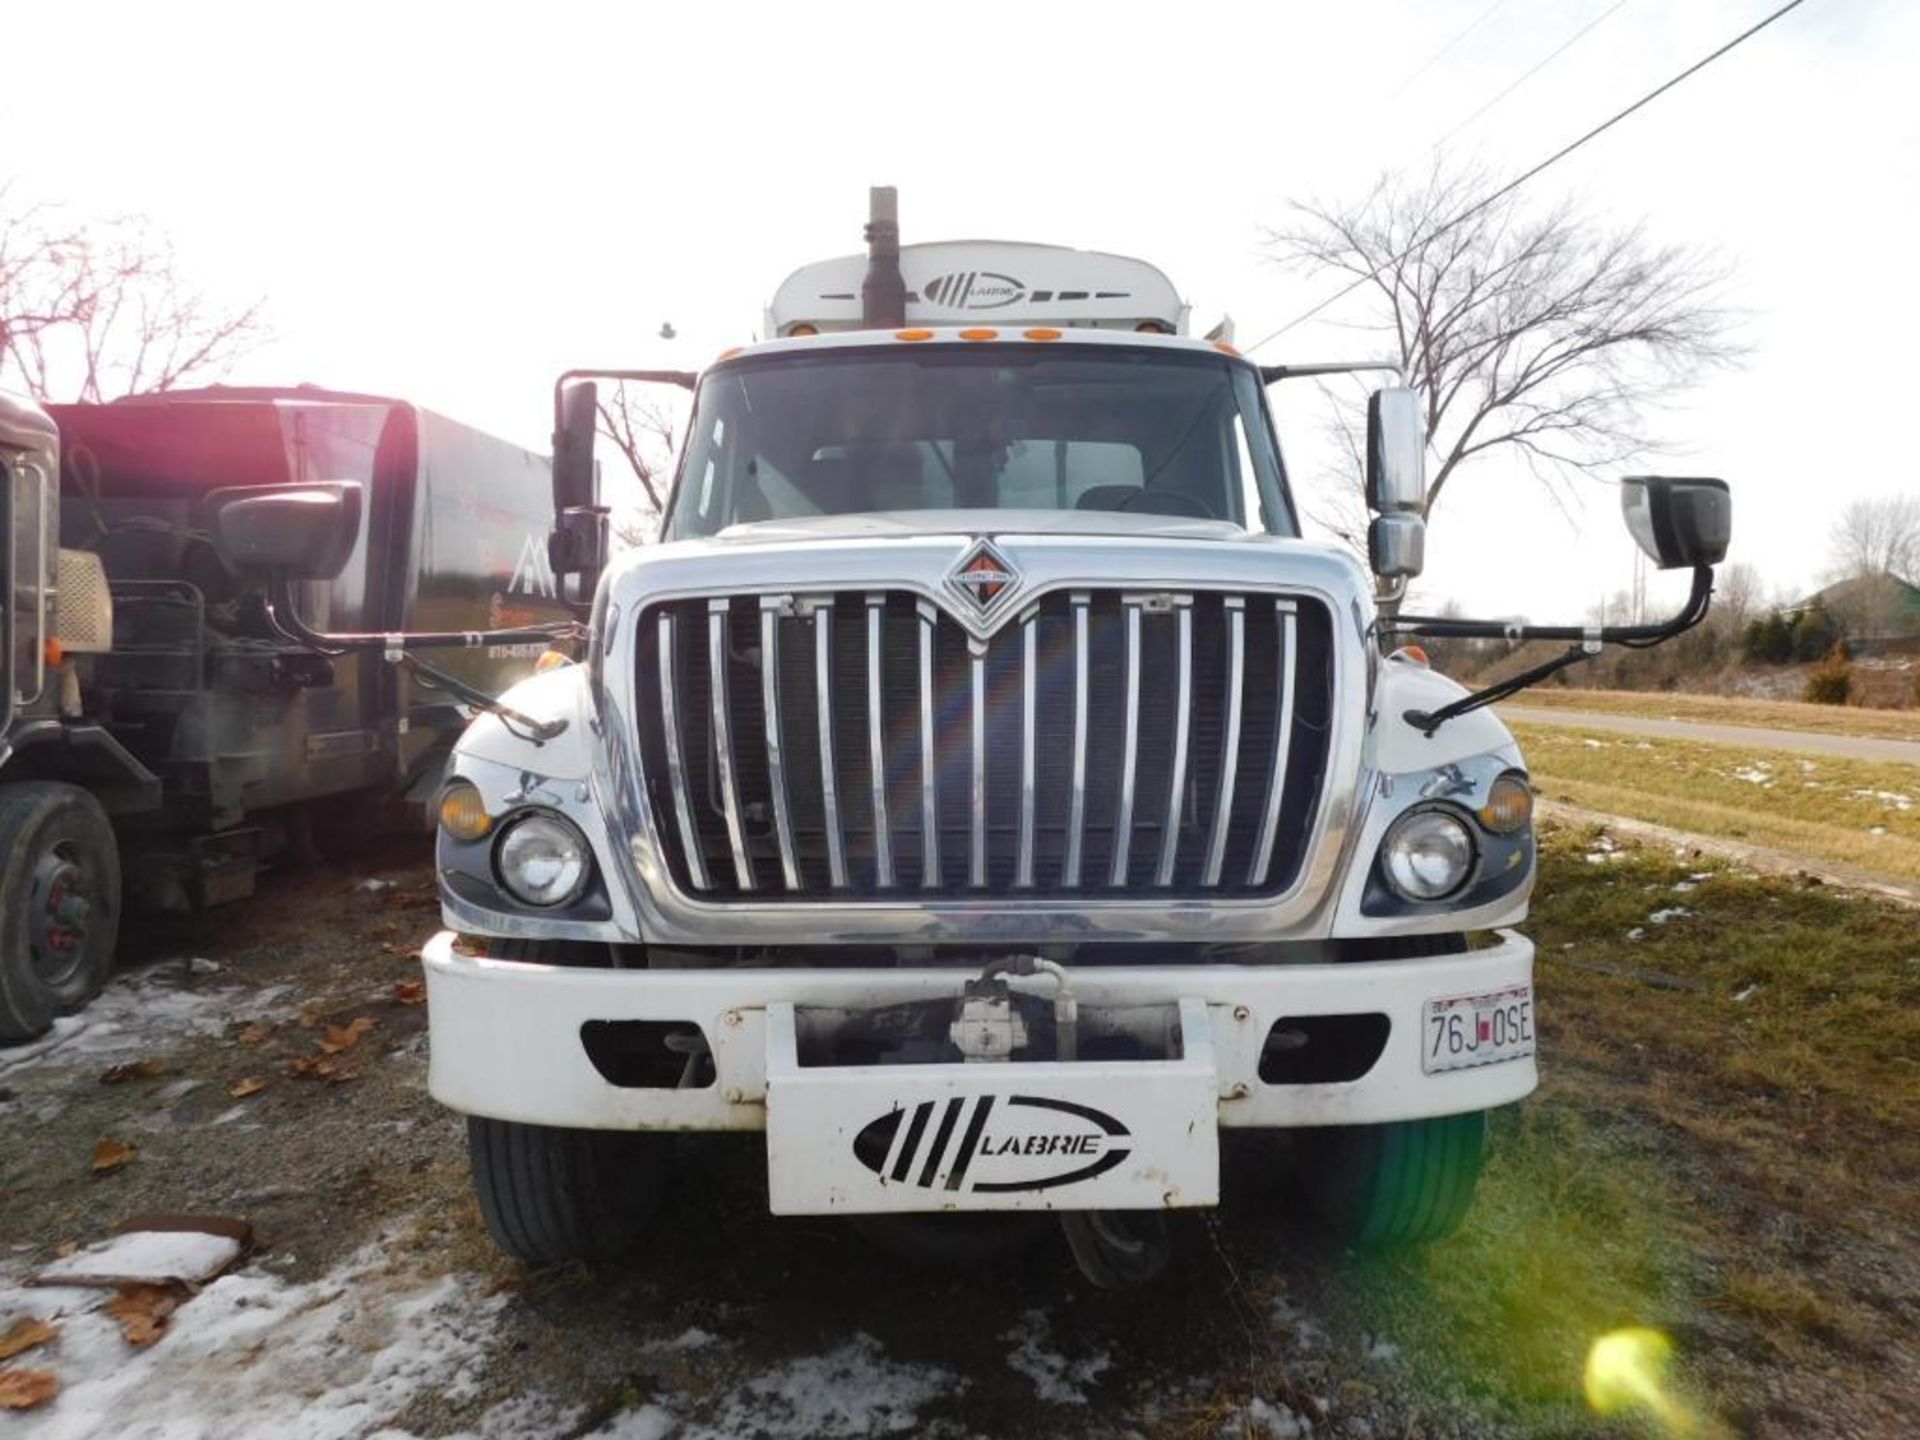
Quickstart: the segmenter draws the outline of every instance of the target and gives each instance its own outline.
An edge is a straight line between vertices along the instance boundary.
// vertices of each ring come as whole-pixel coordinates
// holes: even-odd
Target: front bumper
[[[1531,985],[1533,946],[1509,931],[1489,947],[1451,956],[1327,965],[1072,968],[1082,1019],[1163,1012],[1178,1041],[1171,1059],[866,1066],[801,1065],[795,1050],[796,1016],[955,998],[972,972],[955,968],[634,970],[584,969],[497,960],[456,950],[451,931],[427,944],[432,1095],[455,1111],[548,1126],[635,1130],[769,1130],[770,1177],[776,1211],[1212,1204],[1217,1186],[1216,1127],[1296,1127],[1389,1122],[1484,1109],[1520,1100],[1538,1085],[1532,1056],[1429,1075],[1422,1068],[1423,1009],[1438,997],[1488,994]],[[1122,1116],[1144,1155],[1163,1136],[1159,1160],[1093,1182],[961,1194],[951,1170],[975,1106],[984,1119],[991,1093],[1007,1116],[1018,1091],[1021,1105]],[[610,1083],[589,1059],[581,1027],[592,1021],[653,1021],[698,1024],[712,1051],[715,1083],[699,1088],[631,1088]],[[1377,1059],[1359,1078],[1329,1083],[1265,1084],[1259,1075],[1262,1048],[1277,1021],[1364,1013],[1385,1014],[1390,1027]],[[796,1150],[850,1156],[865,1143],[866,1165],[818,1177],[819,1165],[790,1158]],[[957,1130],[944,1169],[929,1136],[942,1127]],[[1079,1154],[1103,1141],[1037,1140]],[[928,1136],[909,1137],[910,1117],[924,1104]],[[1014,982],[1046,996],[1044,979]],[[887,1184],[898,1169],[911,1183]]]

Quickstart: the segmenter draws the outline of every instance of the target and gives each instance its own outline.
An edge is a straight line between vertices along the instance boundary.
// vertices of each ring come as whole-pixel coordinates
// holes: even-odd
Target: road
[[[1509,721],[1628,734],[1645,737],[1734,745],[1866,761],[1920,765],[1920,742],[1663,719],[1555,708],[1501,705],[1497,712]]]

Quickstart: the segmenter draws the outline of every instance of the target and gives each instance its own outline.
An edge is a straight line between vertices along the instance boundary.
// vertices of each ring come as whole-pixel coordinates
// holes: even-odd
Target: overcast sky
[[[1193,303],[1198,328],[1230,311],[1243,341],[1257,338],[1333,289],[1264,263],[1258,233],[1296,198],[1360,193],[1382,169],[1425,163],[1433,144],[1593,20],[1590,33],[1447,142],[1448,152],[1514,174],[1760,18],[1777,0],[1470,0],[1174,5],[533,5],[66,4],[8,7],[1,166],[27,194],[98,212],[145,211],[176,237],[188,268],[219,294],[267,297],[276,339],[231,378],[393,392],[545,450],[552,375],[578,364],[696,366],[754,333],[772,286],[796,264],[858,248],[867,184],[899,185],[905,239],[1021,238],[1135,253],[1162,265]],[[1735,554],[1790,591],[1817,578],[1832,517],[1849,498],[1920,488],[1909,359],[1920,316],[1911,277],[1920,204],[1920,5],[1896,0],[1813,0],[1531,185],[1535,200],[1571,193],[1610,219],[1647,219],[1655,238],[1714,245],[1733,266],[1752,353],[1743,370],[1710,377],[1655,426],[1679,451],[1669,470],[1724,475],[1736,486]],[[1523,472],[1492,462],[1459,473],[1434,519],[1425,589],[1491,613],[1574,614],[1631,582],[1632,558],[1611,490],[1590,483],[1569,520]],[[1338,309],[1260,352],[1263,360],[1353,357],[1359,346]],[[1304,422],[1288,444],[1303,489],[1320,470]]]

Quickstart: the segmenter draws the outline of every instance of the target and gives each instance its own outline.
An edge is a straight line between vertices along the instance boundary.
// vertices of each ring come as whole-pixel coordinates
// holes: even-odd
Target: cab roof
[[[1240,359],[1240,352],[1229,344],[1183,336],[1124,330],[1031,325],[1024,322],[935,327],[910,325],[900,329],[852,330],[776,338],[729,349],[716,358],[715,366],[742,359],[830,350],[944,347],[983,347],[1008,344],[1036,347],[1053,344],[1162,349],[1186,353],[1220,354]]]
[[[1114,254],[1052,245],[988,240],[968,240],[902,245],[899,252],[900,273],[906,285],[906,325],[1011,324],[1132,331],[1144,325],[1175,334],[1185,331],[1189,311],[1165,273],[1146,261]],[[860,291],[871,261],[856,253],[799,267],[780,284],[767,308],[766,334],[785,337],[800,326],[824,333],[859,329],[864,324]]]

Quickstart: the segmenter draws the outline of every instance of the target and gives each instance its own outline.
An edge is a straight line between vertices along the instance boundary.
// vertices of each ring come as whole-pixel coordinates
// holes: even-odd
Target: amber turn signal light
[[[493,820],[487,813],[484,802],[477,788],[468,781],[456,780],[448,785],[441,795],[438,810],[439,825],[451,836],[462,841],[473,841],[485,837],[493,827]]]
[[[1532,818],[1534,798],[1530,785],[1524,776],[1510,772],[1498,777],[1491,786],[1487,802],[1478,812],[1478,818],[1489,831],[1501,834],[1516,832],[1526,826]]]

